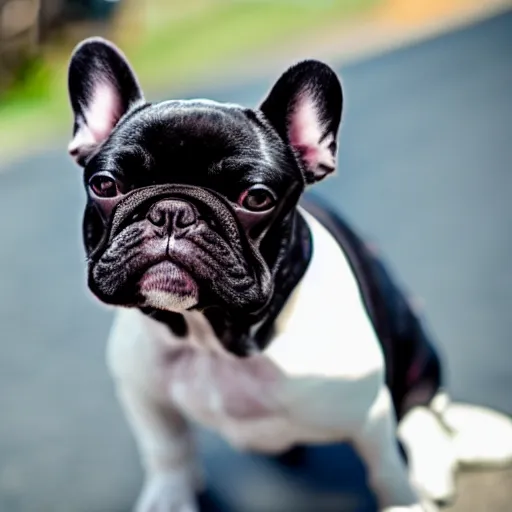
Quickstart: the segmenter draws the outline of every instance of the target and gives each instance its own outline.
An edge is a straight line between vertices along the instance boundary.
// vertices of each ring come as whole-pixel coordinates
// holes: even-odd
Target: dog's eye
[[[242,193],[238,202],[240,206],[250,211],[259,212],[269,210],[275,206],[276,199],[272,191],[264,185],[255,185]]]
[[[101,198],[109,198],[116,197],[120,192],[118,187],[117,182],[111,175],[105,174],[96,174],[89,180],[89,185],[93,193],[97,196]]]

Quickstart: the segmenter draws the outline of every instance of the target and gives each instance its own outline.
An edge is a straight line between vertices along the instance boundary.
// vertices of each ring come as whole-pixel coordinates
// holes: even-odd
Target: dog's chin
[[[183,312],[197,305],[199,297],[199,292],[197,284],[190,274],[170,261],[164,261],[151,267],[144,273],[139,282],[139,290],[141,295],[144,299],[143,307],[152,307],[157,309],[175,312]]]

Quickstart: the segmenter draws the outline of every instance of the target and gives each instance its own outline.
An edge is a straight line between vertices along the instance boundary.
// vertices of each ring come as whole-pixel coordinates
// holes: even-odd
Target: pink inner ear
[[[88,148],[93,147],[107,139],[110,134],[122,115],[121,103],[117,92],[111,84],[103,83],[98,83],[94,89],[91,102],[84,111],[85,121],[79,128],[74,138],[68,146],[69,153],[74,156],[81,154],[83,150]]]
[[[104,141],[109,135],[121,117],[121,103],[117,92],[112,85],[104,83],[99,83],[95,88],[92,96],[92,100],[89,107],[85,112],[86,123],[95,141],[100,142]]]
[[[320,172],[319,167],[321,165],[334,170],[335,162],[335,157],[329,147],[335,138],[330,134],[322,140],[324,130],[314,102],[309,94],[303,93],[301,97],[298,99],[290,118],[289,135],[290,144],[299,152],[304,162],[310,171],[316,174]],[[326,174],[324,169],[321,174]]]

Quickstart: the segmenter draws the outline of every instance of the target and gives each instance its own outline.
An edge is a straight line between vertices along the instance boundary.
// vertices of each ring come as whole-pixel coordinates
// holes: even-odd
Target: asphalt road
[[[425,300],[425,313],[446,360],[449,388],[455,398],[492,406],[512,414],[512,237],[510,229],[512,225],[512,12],[445,36],[341,69],[346,95],[346,109],[341,136],[339,174],[318,188],[318,192],[343,210],[356,225],[380,244],[401,280]],[[133,442],[116,401],[104,364],[104,345],[112,314],[95,302],[84,288],[84,258],[80,243],[80,222],[83,200],[80,173],[67,159],[64,140],[62,146],[0,168],[0,512],[128,512],[141,484],[141,475]],[[203,510],[255,512],[371,510],[370,498],[360,493],[363,470],[341,447],[312,450],[307,467],[289,473],[263,459],[236,456],[215,438],[202,436],[203,453],[215,492]],[[471,512],[511,510],[511,472],[497,475],[472,475],[463,480],[459,511]],[[256,105],[271,84],[270,76],[259,81],[221,90],[194,91],[199,95]]]

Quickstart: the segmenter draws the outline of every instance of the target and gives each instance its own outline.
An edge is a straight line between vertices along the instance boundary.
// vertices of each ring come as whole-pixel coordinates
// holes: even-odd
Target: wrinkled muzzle
[[[273,284],[271,273],[256,244],[247,235],[241,224],[233,207],[221,196],[211,190],[187,185],[155,185],[134,190],[123,196],[115,206],[105,224],[105,230],[101,239],[89,254],[89,288],[104,302],[117,305],[140,306],[137,287],[142,275],[152,266],[167,260],[187,272],[197,284],[200,298],[196,307],[218,306],[227,308],[232,312],[252,315],[264,308],[272,296]],[[193,224],[178,234],[170,229],[166,236],[173,243],[167,243],[166,253],[156,254],[147,247],[154,247],[160,238],[149,228],[151,211],[162,201],[188,203],[198,215]]]

